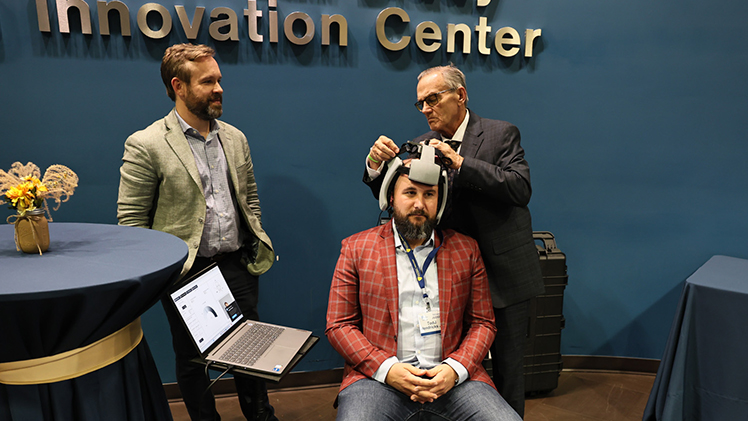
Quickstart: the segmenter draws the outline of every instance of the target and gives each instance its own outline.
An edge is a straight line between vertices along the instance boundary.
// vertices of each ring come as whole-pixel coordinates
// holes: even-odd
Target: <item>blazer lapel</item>
[[[395,331],[396,335],[399,328],[399,309],[398,286],[397,264],[394,249],[395,245],[394,234],[391,223],[391,221],[383,226],[380,232],[381,239],[377,243],[377,251],[383,258],[373,260],[384,263],[380,266],[382,271],[382,277],[387,295],[386,303]]]
[[[164,120],[166,129],[164,137],[166,142],[174,152],[190,176],[202,191],[203,187],[192,150],[182,130],[177,118],[175,108]]]
[[[463,141],[462,148],[460,151],[462,156],[467,157],[476,157],[478,151],[484,139],[481,119],[478,115],[471,111],[470,110],[470,115]]]
[[[236,188],[239,184],[237,177],[236,159],[238,151],[235,150],[235,146],[237,142],[234,142],[227,130],[224,130],[223,123],[217,121],[221,130],[219,132],[219,137],[221,140],[221,145],[224,151],[224,154],[226,158],[229,174],[232,184]]]
[[[448,323],[448,316],[450,309],[450,305],[452,297],[452,289],[445,286],[450,285],[455,285],[451,278],[453,274],[449,266],[451,250],[446,243],[446,236],[445,240],[438,252],[436,258],[439,289],[439,300],[440,322],[442,338],[445,338],[446,332],[446,327]],[[437,247],[439,244],[438,234],[436,237]]]

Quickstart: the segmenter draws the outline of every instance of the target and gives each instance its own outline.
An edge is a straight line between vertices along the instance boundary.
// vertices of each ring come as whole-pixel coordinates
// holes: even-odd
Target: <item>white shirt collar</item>
[[[185,133],[185,134],[191,129],[197,132],[197,130],[195,129],[184,120],[181,116],[177,110],[174,110],[183,133]],[[210,123],[210,131],[212,132],[218,129],[218,127],[215,119],[213,119]]]
[[[468,124],[469,118],[469,110],[466,109],[466,113],[464,118],[462,122],[451,139],[462,142],[464,138],[464,135]],[[442,136],[442,140],[451,140],[443,136]]]

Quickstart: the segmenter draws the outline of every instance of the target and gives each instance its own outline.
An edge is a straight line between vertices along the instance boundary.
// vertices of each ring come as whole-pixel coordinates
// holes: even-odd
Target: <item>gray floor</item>
[[[525,421],[640,421],[655,377],[655,374],[639,374],[599,371],[573,371],[565,370],[560,375],[558,388],[548,394],[527,398]],[[338,385],[303,388],[270,390],[269,396],[278,416],[281,421],[334,420],[336,411],[332,408]],[[243,420],[236,398],[232,396],[222,396],[217,399],[217,405],[223,421],[236,421]],[[170,405],[175,421],[189,420],[183,405],[180,401],[171,401]]]

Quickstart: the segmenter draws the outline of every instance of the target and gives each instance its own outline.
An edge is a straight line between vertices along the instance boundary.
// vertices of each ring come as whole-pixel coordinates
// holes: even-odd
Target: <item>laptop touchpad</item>
[[[270,371],[281,372],[285,369],[285,367],[290,361],[296,353],[295,349],[284,346],[272,345],[260,359],[256,363],[257,368],[265,369]],[[276,366],[272,363],[278,364],[276,363],[282,362],[283,366]]]

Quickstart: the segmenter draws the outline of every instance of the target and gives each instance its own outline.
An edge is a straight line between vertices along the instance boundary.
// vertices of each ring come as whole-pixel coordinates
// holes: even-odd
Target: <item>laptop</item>
[[[213,264],[188,279],[170,292],[170,298],[200,354],[205,360],[251,371],[275,375],[282,374],[311,335],[309,331],[259,322],[246,319],[239,308],[218,266]]]

